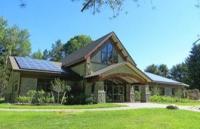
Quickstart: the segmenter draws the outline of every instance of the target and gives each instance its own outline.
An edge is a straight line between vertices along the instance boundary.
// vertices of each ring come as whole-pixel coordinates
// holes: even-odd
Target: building
[[[156,91],[162,95],[177,95],[181,96],[184,88],[188,85],[152,74],[143,72],[139,69],[134,61],[118,38],[114,32],[112,32],[94,41],[85,47],[73,53],[65,58],[62,63],[58,62],[54,62],[42,60],[33,59],[25,57],[10,57],[10,68],[12,72],[10,73],[9,86],[6,93],[7,99],[14,101],[17,96],[24,95],[26,94],[28,90],[37,89],[42,89],[48,92],[50,89],[50,83],[52,79],[59,78],[64,79],[68,81],[72,87],[79,87],[87,96],[92,96],[95,101],[99,103],[110,102],[134,102],[134,90],[138,89],[141,94],[141,101],[146,102],[148,101],[151,94],[157,94]]]

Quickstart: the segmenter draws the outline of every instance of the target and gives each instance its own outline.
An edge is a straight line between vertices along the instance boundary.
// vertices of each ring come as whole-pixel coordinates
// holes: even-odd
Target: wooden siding
[[[82,62],[82,63],[76,65],[72,67],[70,67],[72,71],[76,72],[78,74],[81,76],[85,76],[86,74],[86,62]]]

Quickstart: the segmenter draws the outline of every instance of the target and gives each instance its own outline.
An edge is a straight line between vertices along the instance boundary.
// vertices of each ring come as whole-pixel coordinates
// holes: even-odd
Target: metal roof
[[[165,77],[164,77],[154,74],[148,72],[144,72],[153,82],[158,83],[165,84],[174,85],[187,86],[187,87],[190,86],[181,82],[176,81],[171,79],[169,79]]]

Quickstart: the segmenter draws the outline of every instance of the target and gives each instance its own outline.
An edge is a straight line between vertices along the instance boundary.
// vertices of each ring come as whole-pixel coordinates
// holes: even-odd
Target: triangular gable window
[[[111,64],[118,63],[118,57],[117,53],[115,49],[111,43],[106,44],[102,49],[101,52],[101,63],[110,65]]]

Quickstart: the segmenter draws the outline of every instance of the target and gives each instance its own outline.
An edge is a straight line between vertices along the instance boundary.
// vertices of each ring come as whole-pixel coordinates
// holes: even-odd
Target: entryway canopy
[[[92,74],[86,76],[87,79],[92,81],[93,80],[108,80],[110,79],[121,80],[131,84],[146,84],[152,81],[151,80],[148,76],[147,76],[141,71],[136,67],[132,65],[128,62],[124,62],[120,63],[114,64],[102,69],[92,73]]]

